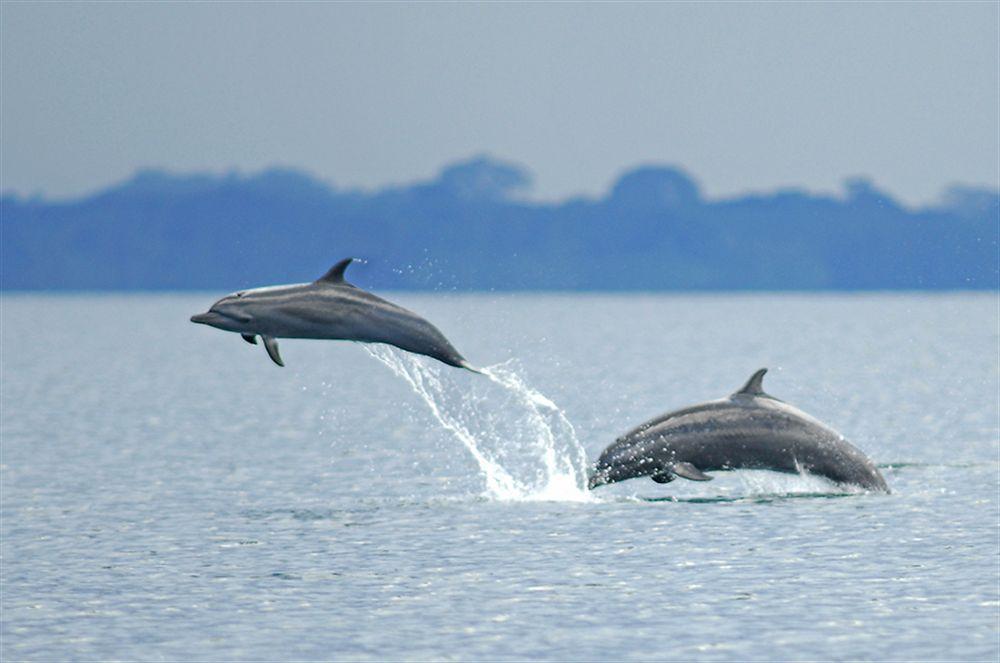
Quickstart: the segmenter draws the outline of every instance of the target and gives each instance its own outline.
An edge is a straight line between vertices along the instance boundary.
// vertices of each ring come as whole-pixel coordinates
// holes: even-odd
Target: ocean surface
[[[1000,447],[997,295],[990,294],[736,295],[387,295],[433,320],[484,376],[381,348],[343,342],[282,340],[283,370],[237,336],[188,322],[220,293],[175,295],[5,295],[2,299],[2,457],[0,461],[0,659],[15,660],[566,660],[996,660],[1000,654]],[[669,409],[728,395],[766,365],[765,389],[833,426],[879,463],[893,493],[879,496],[844,490],[815,477],[754,472],[719,473],[712,482],[634,480],[588,492],[581,488],[585,463],[627,429]]]

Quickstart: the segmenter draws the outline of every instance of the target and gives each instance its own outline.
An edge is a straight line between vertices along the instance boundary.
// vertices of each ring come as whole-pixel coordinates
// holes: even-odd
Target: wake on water
[[[483,475],[487,498],[508,501],[599,501],[587,488],[587,456],[572,425],[559,407],[541,393],[526,384],[514,360],[480,369],[489,381],[473,381],[472,387],[454,382],[448,372],[455,370],[434,364],[388,345],[364,344],[365,350],[406,382],[425,403],[436,420],[460,442],[476,461]],[[739,497],[722,494],[723,502],[749,497],[833,496],[846,494],[825,478],[804,474],[779,474],[761,471],[739,471],[739,485],[730,487],[698,485],[691,488],[695,495],[687,498],[655,497],[675,501],[713,501],[719,498],[719,488],[725,494],[734,488]],[[644,499],[633,494],[625,499]]]

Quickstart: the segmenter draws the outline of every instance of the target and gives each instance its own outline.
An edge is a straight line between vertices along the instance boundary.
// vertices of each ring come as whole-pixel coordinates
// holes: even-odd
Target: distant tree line
[[[721,200],[706,200],[690,176],[673,167],[644,167],[625,173],[603,199],[574,199],[555,204],[528,202],[518,194],[531,183],[525,170],[483,157],[447,167],[434,181],[367,192],[340,190],[292,170],[270,170],[254,176],[174,175],[156,171],[141,172],[127,182],[79,200],[59,202],[4,196],[0,201],[0,285],[4,290],[37,289],[108,290],[229,289],[318,278],[337,259],[351,255],[369,260],[349,276],[369,287],[388,289],[472,290],[767,290],[998,289],[998,233],[1000,229],[1000,195],[994,190],[956,187],[937,206],[909,210],[862,178],[848,181],[843,197],[788,190]]]

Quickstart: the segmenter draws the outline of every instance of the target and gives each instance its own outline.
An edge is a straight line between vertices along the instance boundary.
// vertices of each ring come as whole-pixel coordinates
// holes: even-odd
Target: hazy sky
[[[623,169],[648,162],[682,164],[714,196],[793,185],[833,192],[845,176],[863,174],[908,203],[931,201],[951,182],[998,185],[999,42],[998,3],[564,4],[100,3],[18,3],[5,0],[0,7],[2,26],[1,144],[2,189],[64,197],[126,178],[142,166],[182,171],[253,171],[276,164],[302,168],[340,187],[367,187],[431,178],[445,163],[483,152],[524,164],[535,174],[537,198],[603,193]]]

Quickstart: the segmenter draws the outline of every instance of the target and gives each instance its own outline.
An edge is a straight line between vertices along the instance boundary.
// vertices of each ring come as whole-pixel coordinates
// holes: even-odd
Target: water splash
[[[742,484],[742,492],[750,497],[776,495],[793,496],[799,494],[810,496],[826,494],[839,495],[862,493],[866,492],[861,488],[839,485],[822,476],[810,474],[799,467],[798,474],[772,472],[764,470],[745,470],[735,473]]]
[[[513,500],[591,501],[591,494],[586,489],[586,455],[570,422],[553,402],[524,381],[515,362],[511,361],[481,369],[487,380],[475,379],[468,384],[451,375],[454,369],[431,364],[420,358],[386,345],[364,345],[366,351],[404,380],[425,403],[436,420],[463,445],[477,463],[485,481],[486,495],[492,499]]]
[[[651,484],[643,481],[622,483],[619,489],[620,499],[643,502],[717,503],[743,502],[752,503],[765,503],[787,499],[806,498],[833,498],[868,494],[863,488],[853,486],[839,485],[824,477],[803,472],[797,473],[782,473],[765,470],[744,469],[732,472],[713,472],[713,482],[698,482],[678,481],[671,483],[669,494],[651,494],[650,489],[657,490]],[[610,491],[605,498],[610,498],[614,493]]]

